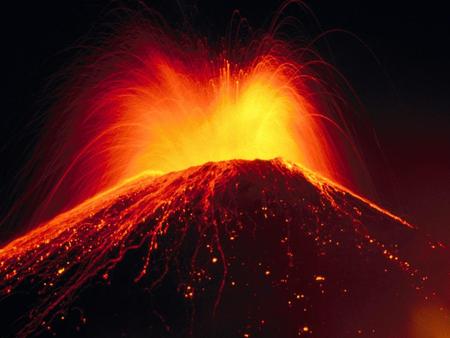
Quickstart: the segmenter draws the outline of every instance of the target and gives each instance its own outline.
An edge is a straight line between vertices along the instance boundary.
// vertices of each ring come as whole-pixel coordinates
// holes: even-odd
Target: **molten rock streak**
[[[69,78],[62,90],[55,93],[59,101],[53,108],[54,114],[32,162],[34,189],[30,189],[30,196],[40,190],[39,206],[32,221],[41,221],[80,203],[96,194],[144,171],[170,172],[213,161],[240,159],[269,159],[280,157],[298,163],[356,191],[360,188],[353,172],[365,172],[358,167],[359,155],[352,141],[350,130],[343,119],[345,105],[334,82],[326,83],[326,75],[332,73],[331,68],[308,47],[297,49],[267,33],[251,41],[248,47],[236,42],[232,43],[232,49],[217,53],[202,39],[173,32],[167,27],[160,28],[139,22],[114,32],[114,38],[96,44],[93,52],[89,50],[79,63],[65,70],[64,78]]]
[[[67,337],[75,333],[75,327],[87,336],[114,336],[120,333],[135,336],[178,336],[182,333],[200,337],[219,335],[229,337],[290,337],[312,334],[316,336],[353,336],[360,332],[373,336],[407,336],[409,310],[425,298],[432,301],[447,272],[437,273],[427,262],[438,262],[447,257],[439,245],[426,242],[406,223],[321,177],[282,160],[266,161],[234,161],[211,163],[158,177],[144,175],[94,197],[15,240],[0,250],[0,289],[3,299],[0,305],[4,309],[14,303],[16,310],[3,317],[4,327],[22,336],[38,332],[63,332]],[[13,322],[27,311],[27,316]]]
[[[408,223],[340,186],[357,191],[360,156],[351,138],[353,128],[343,120],[345,104],[332,82],[325,83],[332,69],[308,46],[296,49],[275,38],[275,32],[252,38],[245,47],[236,31],[236,41],[225,41],[218,54],[202,39],[174,32],[162,23],[160,28],[136,17],[128,26],[95,43],[64,75],[71,79],[55,94],[59,101],[53,108],[54,115],[26,172],[36,173],[26,194],[9,213],[15,217],[26,210],[36,212],[27,222],[37,227],[0,249],[0,327],[13,336],[56,333],[92,337],[132,336],[259,337],[291,337],[311,334],[318,337],[349,337],[357,334],[404,337],[408,335],[407,319],[415,305],[440,298],[440,287],[449,277],[434,266],[447,257],[440,245],[424,241]],[[309,169],[304,169],[275,158],[279,156]]]

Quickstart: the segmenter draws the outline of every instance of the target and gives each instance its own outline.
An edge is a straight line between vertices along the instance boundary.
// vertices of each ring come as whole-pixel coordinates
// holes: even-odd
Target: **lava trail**
[[[274,29],[244,38],[236,31],[236,40],[224,37],[223,42],[214,43],[190,31],[175,30],[167,24],[158,24],[160,18],[135,12],[131,14],[120,13],[122,24],[83,43],[78,56],[55,80],[57,88],[48,94],[55,98],[47,114],[47,122],[29,165],[23,170],[29,177],[30,185],[10,213],[23,229],[25,223],[31,227],[79,204],[93,196],[147,170],[167,173],[212,161],[239,159],[269,159],[281,157],[306,167],[355,191],[367,193],[363,182],[369,182],[359,150],[353,138],[354,126],[344,117],[350,115],[351,106],[345,101],[332,66],[325,62],[309,44],[298,46],[278,38]],[[244,20],[239,21],[238,27],[242,27]],[[20,220],[20,215],[30,216]]]
[[[123,23],[87,42],[77,59],[64,70],[53,96],[57,98],[30,163],[22,171],[31,174],[29,186],[2,222],[22,226],[20,234],[0,248],[0,327],[6,336],[123,337],[295,337],[305,335],[320,337],[418,337],[410,319],[425,311],[431,314],[433,330],[437,335],[447,330],[441,319],[448,315],[448,252],[444,245],[430,240],[407,222],[367,199],[370,183],[353,124],[346,118],[353,111],[341,94],[342,76],[313,49],[314,42],[299,46],[282,40],[278,15],[267,32],[240,34],[246,20],[237,20],[229,35],[216,44],[188,29],[172,29],[154,12],[141,14],[125,10],[120,12]]]
[[[268,161],[248,161],[238,160],[205,164],[182,171],[156,176],[151,174],[135,177],[121,186],[99,194],[8,244],[0,250],[1,309],[11,309],[2,316],[2,327],[17,335],[62,333],[66,336],[147,336],[176,337],[181,336],[262,337],[310,335],[319,336],[408,336],[410,312],[416,305],[438,300],[448,280],[448,270],[437,272],[435,264],[444,264],[449,254],[439,243],[430,243],[408,224],[312,172],[280,159]]]

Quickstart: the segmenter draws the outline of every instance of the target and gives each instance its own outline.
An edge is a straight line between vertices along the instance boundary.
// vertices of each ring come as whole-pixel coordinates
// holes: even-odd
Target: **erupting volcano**
[[[0,252],[3,292],[13,294],[1,304],[15,309],[2,318],[7,321],[29,311],[28,315],[11,326],[23,335],[38,331],[44,331],[83,336],[182,336],[264,337],[308,335],[321,336],[406,336],[409,309],[436,297],[435,290],[443,286],[448,273],[444,269],[430,279],[426,272],[434,270],[429,261],[439,264],[445,263],[444,249],[436,243],[429,243],[405,222],[314,174],[282,160],[262,161],[241,161],[211,163],[158,177],[144,176],[101,194],[60,215],[4,247]]]
[[[142,19],[121,28],[65,71],[70,79],[62,88],[50,122],[32,160],[35,170],[33,185],[11,213],[19,213],[25,202],[35,201],[29,220],[33,228],[0,248],[0,300],[2,336],[55,335],[81,337],[294,337],[403,337],[414,336],[410,318],[422,308],[440,306],[432,332],[440,335],[446,328],[439,316],[447,316],[441,300],[448,295],[448,253],[444,245],[430,240],[407,222],[362,196],[360,182],[366,177],[361,155],[351,136],[351,127],[344,118],[345,105],[336,86],[327,82],[332,67],[319,58],[310,45],[298,49],[276,38],[274,31],[252,38],[245,48],[242,41],[225,41],[218,54],[205,40],[173,30]]]

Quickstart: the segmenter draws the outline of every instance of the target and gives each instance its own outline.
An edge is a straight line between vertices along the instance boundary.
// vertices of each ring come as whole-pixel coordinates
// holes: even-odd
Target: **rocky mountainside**
[[[449,304],[449,252],[442,244],[431,241],[408,223],[360,197],[306,170],[279,159],[268,161],[230,161],[206,164],[161,176],[143,175],[97,196],[43,224],[0,249],[0,318],[1,336],[128,337],[372,337],[414,337],[414,315],[425,306],[438,306],[443,317]]]

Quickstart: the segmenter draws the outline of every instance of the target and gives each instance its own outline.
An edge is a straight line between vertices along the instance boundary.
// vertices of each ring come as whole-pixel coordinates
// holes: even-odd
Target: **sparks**
[[[359,162],[359,154],[344,120],[338,92],[333,83],[327,84],[319,74],[328,72],[327,64],[308,48],[300,49],[276,38],[274,32],[256,36],[249,43],[251,47],[238,44],[232,50],[209,47],[203,38],[191,36],[150,25],[130,25],[119,28],[114,37],[95,47],[95,52],[81,60],[82,66],[74,66],[66,71],[73,75],[52,111],[54,116],[36,152],[36,156],[49,158],[37,171],[31,195],[41,188],[39,203],[32,221],[37,222],[76,205],[97,194],[144,172],[152,171],[163,173],[180,170],[212,161],[239,159],[271,159],[280,157],[301,165],[348,188],[359,189],[349,166]]]
[[[131,24],[74,68],[75,77],[54,109],[58,115],[37,150],[49,149],[49,159],[38,172],[35,187],[50,187],[37,207],[35,218],[40,224],[0,249],[0,295],[12,297],[28,286],[38,295],[28,312],[28,322],[15,332],[19,336],[26,336],[44,329],[51,332],[56,318],[69,322],[64,312],[85,285],[96,279],[109,285],[115,277],[113,271],[132,250],[140,250],[139,271],[133,278],[134,283],[151,280],[149,290],[161,284],[174,261],[178,260],[190,235],[194,238],[188,264],[175,268],[183,277],[176,285],[177,292],[190,306],[207,293],[209,283],[214,283],[214,296],[207,313],[217,314],[228,283],[234,291],[248,286],[235,271],[252,271],[244,264],[233,263],[233,247],[244,243],[264,225],[276,230],[275,249],[280,247],[287,269],[299,269],[302,246],[295,245],[295,240],[306,238],[316,260],[346,248],[382,265],[384,274],[405,273],[413,278],[417,288],[428,281],[428,277],[406,259],[392,239],[378,240],[363,224],[375,219],[408,236],[413,227],[407,222],[353,191],[351,174],[346,163],[347,156],[358,159],[358,153],[345,126],[340,125],[342,113],[333,91],[315,72],[314,65],[325,64],[306,48],[296,55],[290,45],[275,38],[273,32],[256,38],[249,47],[235,46],[235,50],[210,48],[204,39],[167,32],[152,25],[140,27]],[[303,315],[311,310],[306,305],[296,310],[296,304],[309,300],[314,294],[327,297],[334,270],[322,271],[325,275],[310,274],[306,283],[279,270],[278,262],[269,265],[261,260],[252,273],[272,287],[286,286],[287,290],[305,290],[306,295],[288,295],[279,301]],[[304,321],[309,326],[296,325],[293,332],[310,334],[321,329],[317,323]],[[247,324],[235,332],[246,337],[259,336],[252,325]],[[254,321],[270,329],[270,322],[255,316]],[[158,323],[168,326],[157,312]],[[54,130],[63,130],[54,137]],[[258,189],[255,194],[248,186]]]

